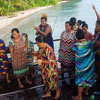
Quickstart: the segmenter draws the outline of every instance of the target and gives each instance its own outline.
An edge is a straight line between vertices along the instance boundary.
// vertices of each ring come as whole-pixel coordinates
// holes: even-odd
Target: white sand
[[[12,16],[6,17],[8,16],[1,16],[0,19],[0,37],[1,37],[7,34],[7,32],[11,31],[10,30],[10,24],[14,25],[15,23],[18,24],[20,23],[17,23],[17,20],[23,19],[29,16],[30,15],[45,9],[52,7],[52,4],[51,6],[39,7],[32,9],[21,11],[14,13],[14,16],[10,17]],[[61,3],[68,2],[66,1],[62,1],[57,4]],[[13,24],[13,22],[14,22],[14,23]]]

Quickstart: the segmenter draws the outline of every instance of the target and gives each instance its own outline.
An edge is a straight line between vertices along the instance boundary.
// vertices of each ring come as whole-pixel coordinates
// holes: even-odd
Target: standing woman
[[[78,29],[77,33],[76,31],[76,36],[78,40],[77,41],[74,45],[72,49],[75,53],[75,59],[76,63],[75,66],[76,64],[75,69],[75,82],[78,87],[78,96],[73,96],[72,98],[75,100],[82,100],[82,97],[83,91],[87,96],[89,93],[90,86],[91,88],[96,81],[95,65],[95,60],[93,50],[93,42],[91,41],[87,41],[85,38],[84,34],[81,29]]]
[[[45,97],[51,97],[51,91],[52,91],[56,90],[56,94],[55,99],[58,99],[60,96],[60,92],[58,88],[58,67],[54,51],[46,42],[45,44],[45,39],[43,37],[39,36],[35,39],[37,44],[39,48],[39,51],[34,53],[35,54],[39,55],[38,56],[38,62],[42,70],[41,75],[42,73],[42,77],[45,87],[46,94],[43,96],[42,95],[43,99]]]
[[[25,40],[27,48],[27,55],[28,65],[30,68],[30,70],[32,78],[34,78],[33,69],[34,71],[33,64],[33,58],[32,51],[34,51],[34,43],[32,41],[28,40],[28,36],[25,32],[24,34],[23,32],[22,37],[26,39]]]
[[[47,23],[47,14],[43,14],[41,18],[41,23],[38,27],[34,27],[34,29],[38,32],[36,33],[45,38],[45,42],[48,44],[54,49],[54,47],[52,35],[52,29],[50,25],[48,24]]]
[[[29,81],[28,78],[28,74],[29,68],[27,62],[27,58],[26,54],[27,52],[27,48],[24,41],[22,39],[19,33],[19,30],[17,28],[13,28],[15,29],[12,29],[12,38],[13,42],[14,43],[10,44],[9,48],[10,46],[10,50],[12,61],[12,63],[14,74],[16,77],[18,82],[19,88],[24,88],[24,86],[21,81],[21,78],[24,77],[25,77],[25,79],[26,83],[31,84],[33,83]]]
[[[96,22],[96,28],[97,32],[94,36],[95,40],[95,46],[94,47],[95,55],[96,69],[97,75],[97,79],[100,83],[100,20]]]
[[[69,21],[65,23],[65,30],[63,33],[62,31],[60,44],[59,53],[59,61],[61,64],[61,74],[63,79],[64,77],[64,68],[65,68],[69,69],[74,70],[75,66],[74,68],[75,64],[75,57],[73,52],[72,51],[72,46],[75,41],[76,41],[75,33],[76,32],[72,31],[71,22],[69,22]]]
[[[3,73],[6,77],[7,83],[8,83],[12,82],[9,80],[8,69],[8,60],[6,50],[7,49],[3,40],[0,39],[0,78]]]

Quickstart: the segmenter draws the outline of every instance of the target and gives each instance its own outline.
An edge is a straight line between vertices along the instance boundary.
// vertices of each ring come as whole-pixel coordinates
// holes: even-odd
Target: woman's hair
[[[77,18],[73,17],[71,18],[70,19],[71,24],[72,22],[72,26],[74,26],[76,23],[76,19]]]
[[[65,24],[70,24],[68,25],[72,26],[72,23],[69,21],[65,22]]]
[[[80,29],[78,29],[76,33],[76,38],[79,40],[84,39],[84,34],[82,30]]]
[[[82,20],[78,20],[77,22],[81,25],[83,23]]]
[[[11,31],[12,34],[15,30],[18,34],[19,33],[19,29],[18,28],[13,28]]]
[[[23,34],[26,38],[26,41],[28,41],[28,37],[27,33],[23,33],[22,36]]]
[[[100,24],[100,20],[97,20],[96,22],[99,26]]]
[[[46,22],[48,17],[46,13],[43,13],[41,17],[41,21],[43,18]]]
[[[88,24],[84,23],[82,26],[82,28],[85,27],[88,29]]]
[[[12,34],[14,31],[18,33],[19,35],[19,31],[18,28],[13,28],[11,31]],[[11,35],[11,39],[13,39],[13,35]]]
[[[35,39],[36,41],[40,43],[45,42],[45,38],[42,36],[37,36]]]

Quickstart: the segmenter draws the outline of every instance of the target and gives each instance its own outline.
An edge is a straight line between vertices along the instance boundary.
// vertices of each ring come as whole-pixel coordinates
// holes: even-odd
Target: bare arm
[[[94,5],[93,4],[93,8],[95,12],[98,19],[100,20],[100,16],[96,9]]]
[[[99,46],[100,48],[100,41],[98,42],[97,43],[94,47],[94,50],[98,48]]]
[[[6,51],[4,50],[0,50],[0,53],[4,53]]]
[[[40,31],[40,27],[34,27],[34,28],[37,32],[35,33],[41,34],[45,36],[47,36],[49,32],[51,32],[52,31],[51,26],[48,26],[45,32]]]

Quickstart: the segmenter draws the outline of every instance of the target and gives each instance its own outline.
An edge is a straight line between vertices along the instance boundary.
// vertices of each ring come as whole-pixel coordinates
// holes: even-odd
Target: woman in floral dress
[[[26,83],[31,84],[33,83],[29,81],[28,78],[28,74],[29,68],[27,62],[27,55],[26,57],[27,49],[25,43],[22,39],[19,33],[19,30],[17,28],[13,28],[15,29],[12,29],[12,35],[13,43],[10,43],[10,47],[9,45],[10,49],[10,50],[12,61],[13,71],[15,76],[16,76],[18,82],[19,88],[24,88],[24,86],[21,81],[21,78],[24,77],[25,77]]]

